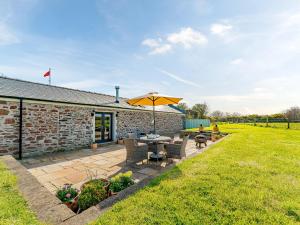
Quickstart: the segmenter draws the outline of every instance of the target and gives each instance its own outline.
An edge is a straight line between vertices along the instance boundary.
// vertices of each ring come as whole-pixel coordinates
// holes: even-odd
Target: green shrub
[[[78,195],[78,190],[74,188],[71,187],[71,184],[65,184],[64,187],[61,188],[57,190],[56,196],[63,202],[65,203],[66,202],[72,202],[74,198]]]
[[[104,187],[105,185],[105,183],[103,181],[94,179],[90,181],[85,184],[79,196],[78,203],[80,209],[83,210],[87,209],[88,208],[97,204],[103,200],[107,198],[107,192]]]
[[[120,173],[115,176],[111,178],[110,183],[110,190],[114,192],[118,192],[134,184],[134,182],[132,178],[132,173],[133,172],[129,171],[125,173]]]

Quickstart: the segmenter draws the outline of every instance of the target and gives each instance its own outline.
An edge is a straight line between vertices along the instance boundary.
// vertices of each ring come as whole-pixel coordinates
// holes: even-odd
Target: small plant
[[[219,128],[217,124],[216,123],[213,127],[213,132],[219,132]]]
[[[108,197],[107,192],[107,190],[105,190],[105,185],[106,185],[104,181],[97,179],[93,179],[95,180],[91,180],[84,184],[78,199],[78,203],[80,210],[84,210],[88,208],[97,204]]]
[[[202,124],[201,123],[198,129],[200,133],[202,130],[203,132],[204,128]]]
[[[110,179],[110,187],[109,187],[112,192],[118,192],[134,184],[134,182],[132,178],[132,173],[133,172],[129,171],[125,173],[120,173]]]
[[[76,189],[71,187],[71,184],[65,184],[62,188],[58,189],[56,195],[63,203],[68,203],[73,202],[74,198],[77,196],[79,191]]]

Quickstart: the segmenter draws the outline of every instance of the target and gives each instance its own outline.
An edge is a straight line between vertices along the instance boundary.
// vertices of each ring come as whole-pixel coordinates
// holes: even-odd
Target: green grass
[[[269,123],[268,122],[268,127],[275,128],[287,129],[288,125],[287,123]],[[300,123],[290,123],[290,129],[299,130],[300,130]],[[256,126],[262,127],[266,127],[267,125],[266,123],[256,123]],[[252,124],[254,123],[250,124],[250,125],[254,125]]]
[[[21,196],[18,191],[16,184],[16,177],[9,171],[0,160],[0,224],[3,225],[26,225],[26,224],[30,225],[39,224],[34,214],[29,210],[25,201]]]
[[[93,224],[269,224],[300,224],[300,131],[256,127],[244,125],[220,125],[221,131],[233,133],[221,142],[211,147],[204,153],[185,161],[152,181],[150,185],[124,200],[116,204]]]

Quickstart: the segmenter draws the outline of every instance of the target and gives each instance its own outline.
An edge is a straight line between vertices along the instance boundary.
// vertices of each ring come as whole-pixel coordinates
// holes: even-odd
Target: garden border
[[[69,209],[54,195],[49,192],[47,188],[42,185],[23,165],[10,155],[6,155],[0,157],[8,169],[17,176],[17,186],[22,195],[25,199],[30,208],[36,215],[39,220],[46,223],[55,224],[59,224],[77,215]]]

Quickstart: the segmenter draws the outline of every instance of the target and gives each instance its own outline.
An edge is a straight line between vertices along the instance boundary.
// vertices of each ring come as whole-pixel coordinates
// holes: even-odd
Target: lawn
[[[96,221],[92,224],[269,224],[300,224],[300,131],[269,128],[263,128],[244,125],[221,125],[220,130],[232,133],[221,142],[209,148],[206,152],[186,161],[155,179],[145,188],[127,199],[116,204]]]
[[[3,225],[26,225],[26,224],[30,225],[39,224],[39,223],[34,215],[28,208],[25,201],[18,192],[16,184],[16,177],[7,170],[0,160],[0,224]]]
[[[288,125],[287,123],[268,123],[269,128],[270,127],[274,128],[278,128],[287,129]],[[288,129],[291,129],[300,130],[300,123],[290,123],[290,128]],[[256,123],[256,126],[264,127],[268,126],[267,125],[266,123]],[[253,125],[255,124],[250,124]]]

